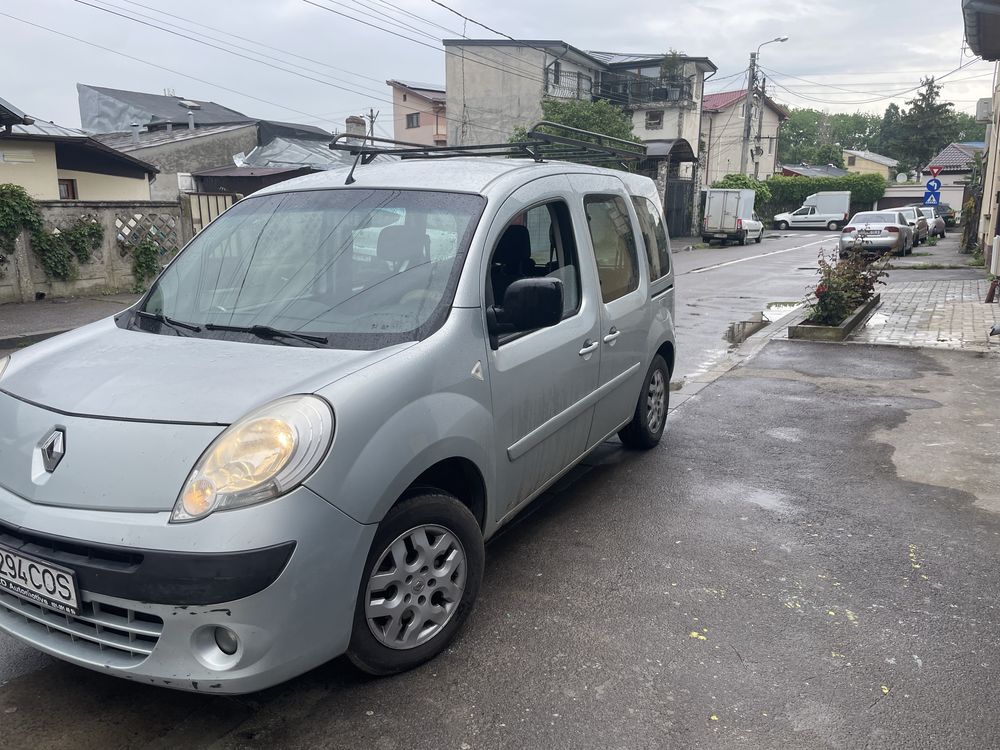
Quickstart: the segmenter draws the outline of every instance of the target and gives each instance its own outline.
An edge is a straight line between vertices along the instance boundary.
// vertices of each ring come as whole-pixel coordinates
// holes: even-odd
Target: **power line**
[[[393,104],[393,100],[369,92],[361,91],[307,74],[279,65],[275,65],[259,59],[198,38],[181,33],[135,17],[93,4],[84,0],[72,0],[75,2],[145,26],[159,30],[247,60],[327,86],[370,99],[376,100],[384,103]],[[506,131],[476,123],[478,127],[505,134]],[[311,4],[310,0],[302,0]],[[445,114],[445,119],[449,119]]]
[[[25,19],[0,11],[0,15],[10,19],[104,51],[192,80],[291,112],[313,118],[320,121],[325,121],[325,118],[284,105],[204,79],[137,57],[119,51]]]
[[[380,84],[384,84],[383,80],[334,66],[322,61],[297,54],[288,50],[272,46],[262,42],[227,31],[178,15],[161,10],[141,3],[134,0],[122,0],[123,2],[150,10],[162,15],[182,21],[190,25],[208,29],[239,40],[281,53],[285,55],[309,62],[343,73],[368,80]],[[112,4],[104,1],[105,6]]]

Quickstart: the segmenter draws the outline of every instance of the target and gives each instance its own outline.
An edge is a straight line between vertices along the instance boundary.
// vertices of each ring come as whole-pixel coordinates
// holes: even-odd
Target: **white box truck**
[[[742,245],[746,244],[749,239],[759,243],[763,238],[764,227],[754,212],[755,192],[751,189],[725,189],[711,188],[706,191],[704,208],[705,212],[702,224],[702,241],[709,243],[716,241],[735,241]]]
[[[825,228],[831,231],[840,230],[847,224],[850,214],[851,191],[824,191],[808,196],[799,209],[789,213],[782,213],[774,216],[774,228],[780,230],[792,228]]]

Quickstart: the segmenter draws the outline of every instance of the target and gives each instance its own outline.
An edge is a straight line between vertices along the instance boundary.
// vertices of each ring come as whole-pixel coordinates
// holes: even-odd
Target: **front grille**
[[[4,591],[0,591],[0,626],[25,639],[63,655],[98,665],[124,668],[139,665],[151,654],[162,632],[163,622],[160,617],[94,601],[83,601],[80,615],[69,615],[52,610]]]
[[[57,538],[25,530],[0,521],[0,543],[17,550],[69,566],[84,564],[109,570],[128,572],[136,569],[143,560],[142,554],[95,544],[86,544],[74,540]]]

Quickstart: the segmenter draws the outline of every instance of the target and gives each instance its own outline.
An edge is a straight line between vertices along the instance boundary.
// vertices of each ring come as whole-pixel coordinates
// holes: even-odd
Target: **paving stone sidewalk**
[[[938,348],[1000,353],[1000,336],[989,337],[990,327],[1000,324],[1000,304],[984,304],[990,281],[984,279],[960,280],[933,280],[890,283],[881,292],[882,302],[864,326],[856,331],[850,340],[855,343]]]

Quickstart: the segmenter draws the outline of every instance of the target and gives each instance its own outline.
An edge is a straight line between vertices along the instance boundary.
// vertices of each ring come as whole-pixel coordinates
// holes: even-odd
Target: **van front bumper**
[[[0,545],[75,571],[82,605],[78,616],[64,614],[0,589],[0,629],[33,647],[74,664],[136,681],[178,689],[219,693],[244,693],[260,690],[296,676],[343,653],[348,647],[362,569],[377,527],[359,524],[305,487],[300,487],[282,498],[254,507],[219,513],[189,524],[167,524],[167,513],[114,513],[34,505],[0,488]]]

